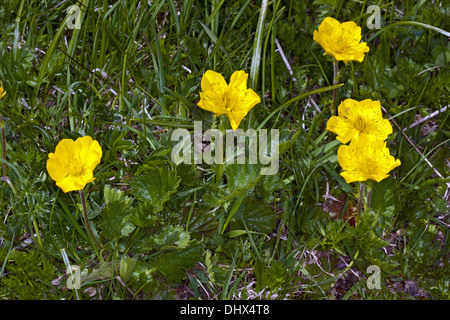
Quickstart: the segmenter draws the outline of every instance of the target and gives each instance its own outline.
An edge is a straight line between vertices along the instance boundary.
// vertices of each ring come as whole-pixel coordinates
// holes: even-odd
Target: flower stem
[[[98,241],[94,235],[92,229],[91,229],[87,213],[86,201],[85,197],[84,190],[79,190],[80,197],[82,205],[84,218],[87,229],[93,241],[98,248],[102,249],[103,247]]]
[[[354,68],[353,61],[350,61],[350,63],[352,71],[353,90],[354,94],[357,96],[359,96],[359,92],[356,78],[356,74]]]
[[[38,225],[36,219],[37,218],[33,216],[33,218],[32,223],[35,230],[37,242],[39,248],[42,249],[43,249],[42,239],[41,238]]]
[[[216,163],[216,185],[220,185],[222,179],[224,167],[223,165],[223,147],[222,149],[223,144],[223,140],[225,136],[225,132],[224,125],[225,120],[223,115],[221,115],[219,121],[218,125],[218,129],[220,130],[222,136],[220,140],[221,141],[215,141],[215,152],[217,153],[221,152],[221,156],[219,156],[219,159],[222,159],[222,163]]]
[[[2,115],[0,115],[0,122],[1,132],[2,150],[2,159],[6,161],[6,139],[4,127],[5,125],[4,120]],[[4,161],[2,165],[3,169],[1,177],[2,176],[6,176],[6,164]]]
[[[336,113],[336,108],[338,95],[337,88],[333,89],[333,102],[331,108],[331,116],[334,116]],[[336,85],[338,81],[338,70],[339,72],[338,66],[338,62],[339,61],[335,60],[333,62],[333,85]]]
[[[359,220],[359,218],[361,214],[363,201],[364,193],[364,183],[360,182],[359,186],[360,190],[359,191],[359,195],[357,207],[356,219]]]

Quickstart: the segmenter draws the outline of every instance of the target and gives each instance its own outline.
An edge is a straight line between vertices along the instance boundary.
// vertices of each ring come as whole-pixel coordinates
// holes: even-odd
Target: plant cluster
[[[61,1],[29,1],[7,0],[0,3],[0,124],[2,141],[0,195],[0,299],[449,299],[450,179],[449,63],[450,59],[448,7],[444,1],[395,1],[379,5],[381,23],[379,30],[368,27],[370,1],[315,0],[206,1],[184,0],[129,1],[79,0],[75,4],[79,9],[73,17]],[[262,163],[249,163],[249,141],[244,163],[174,163],[171,156],[177,142],[170,137],[177,128],[194,132],[194,121],[202,121],[202,135],[209,129],[237,131],[243,129],[272,129],[279,133],[277,174],[261,175]],[[381,286],[375,289],[367,285],[371,265],[380,269]],[[215,142],[200,140],[199,150],[211,148]],[[74,286],[74,273],[78,274],[79,286]]]

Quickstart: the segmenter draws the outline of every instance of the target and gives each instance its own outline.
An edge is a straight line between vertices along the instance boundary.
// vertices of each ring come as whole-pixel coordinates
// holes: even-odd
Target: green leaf
[[[275,212],[271,206],[263,202],[247,198],[242,203],[240,207],[237,211],[234,216],[234,223],[231,223],[232,229],[244,229],[244,222],[248,229],[256,230],[263,233],[269,233],[274,229],[275,225]]]
[[[125,255],[121,257],[120,262],[120,276],[122,280],[126,283],[130,278],[135,268],[137,261],[138,261],[136,257],[132,258],[126,255]]]
[[[131,205],[133,199],[124,195],[124,192],[118,189],[116,189],[108,185],[105,185],[104,190],[104,200],[106,205],[114,201],[122,201],[127,205]]]
[[[225,166],[225,174],[227,178],[228,186],[228,191],[231,193],[235,192],[239,190],[247,190],[252,188],[260,178],[258,165],[247,164],[243,165],[239,164],[231,164]]]
[[[140,246],[140,249],[142,252],[154,250],[162,251],[172,249],[184,249],[189,245],[190,241],[190,236],[189,232],[185,231],[179,226],[169,226],[164,228],[160,233],[145,238]]]
[[[153,208],[151,204],[147,202],[142,202],[141,201],[134,212],[134,214],[131,218],[131,221],[138,227],[145,228],[149,228],[153,226],[156,222],[158,218],[154,215],[154,211]]]
[[[276,192],[281,191],[284,187],[285,185],[282,179],[277,175],[267,175],[263,177],[262,184],[262,191],[264,195],[264,197],[267,201],[271,201],[275,198],[276,194]]]
[[[164,275],[164,276],[168,281],[173,282],[178,281],[184,278],[185,274],[184,270],[194,267],[197,262],[203,261],[203,245],[200,241],[195,241],[188,247],[184,249],[171,251],[167,253],[164,253],[150,259],[149,261],[149,265],[155,268]]]
[[[285,141],[281,141],[279,145],[279,155],[281,155],[283,154],[294,144],[298,137],[301,132],[299,129],[292,137],[289,137],[289,140]]]
[[[132,194],[142,201],[148,201],[153,207],[155,212],[160,212],[163,208],[163,204],[169,200],[171,194],[175,193],[179,184],[181,179],[177,176],[176,171],[170,171],[168,167],[164,167],[158,168],[154,167],[147,169],[149,170],[140,176],[133,178],[131,184],[132,190]]]
[[[372,190],[370,207],[379,215],[379,219],[377,227],[381,228],[385,228],[392,222],[392,218],[394,214],[398,209],[398,205],[400,201],[397,198],[398,190],[395,179],[388,178],[376,183],[374,181]]]
[[[270,268],[264,268],[262,279],[262,286],[263,288],[267,287],[270,290],[277,290],[282,287],[282,286],[288,278],[287,270],[285,265],[279,261],[274,260]]]
[[[103,210],[102,215],[103,220],[100,222],[100,226],[102,229],[102,233],[107,239],[111,240],[116,241],[120,238],[126,236],[133,231],[134,225],[129,221],[131,213],[130,207],[124,202],[115,200],[117,201],[110,202]]]

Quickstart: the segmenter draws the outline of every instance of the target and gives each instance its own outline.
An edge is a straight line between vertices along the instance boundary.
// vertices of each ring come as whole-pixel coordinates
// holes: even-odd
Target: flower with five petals
[[[385,140],[387,136],[393,132],[391,124],[388,120],[383,118],[380,102],[367,99],[362,101],[358,101],[351,99],[346,99],[338,106],[338,116],[333,116],[328,120],[326,129],[338,135],[336,139],[340,141],[344,144],[353,139],[363,135],[367,136],[371,141],[379,139],[380,140]]]
[[[93,175],[93,171],[100,162],[102,155],[102,150],[98,142],[89,136],[79,138],[75,141],[71,139],[63,139],[57,145],[54,153],[49,153],[49,158],[47,161],[47,170],[50,176],[62,190],[66,193],[70,191],[83,190],[87,183],[91,182],[95,179]]]
[[[357,139],[352,140],[349,145],[343,145],[339,147],[337,155],[339,164],[344,170],[340,175],[348,182],[372,180],[379,182],[389,176],[388,173],[396,167],[401,165],[400,160],[391,156],[389,150],[386,146],[386,142],[382,140],[371,140],[366,136],[362,136]]]
[[[365,42],[361,42],[361,29],[354,21],[349,21],[341,23],[332,17],[326,17],[321,23],[318,30],[314,30],[313,39],[322,46],[325,51],[325,53],[333,57],[338,61],[342,61],[346,64],[350,61],[362,62],[365,56],[365,53],[369,51],[369,48]]]
[[[229,85],[221,74],[208,69],[203,76],[201,82],[202,93],[200,91],[200,100],[197,105],[202,109],[213,112],[215,116],[226,114],[234,131],[236,131],[242,120],[250,110],[257,104],[261,102],[259,95],[251,89],[247,87],[248,74],[241,70],[233,73],[230,79]]]

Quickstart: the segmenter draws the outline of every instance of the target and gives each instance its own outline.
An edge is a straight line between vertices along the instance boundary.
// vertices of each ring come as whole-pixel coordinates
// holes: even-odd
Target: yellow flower
[[[345,22],[341,24],[340,22],[331,17],[326,17],[319,26],[318,31],[314,30],[313,39],[322,46],[326,54],[330,55],[339,61],[344,61],[345,65],[350,61],[355,61],[362,62],[366,53],[369,49],[365,42],[361,42],[361,28],[352,21]]]
[[[326,129],[338,135],[336,139],[340,141],[344,144],[353,139],[363,135],[367,136],[371,141],[376,140],[385,140],[388,135],[392,133],[392,127],[389,121],[383,118],[380,102],[367,99],[359,102],[352,99],[346,99],[338,106],[338,116],[332,116],[328,121]]]
[[[247,84],[248,74],[243,71],[237,71],[232,74],[230,81],[228,85],[222,75],[209,69],[204,75],[201,82],[201,87],[203,92],[200,92],[200,100],[197,105],[204,110],[213,112],[215,116],[227,114],[232,128],[236,131],[242,120],[252,107],[261,102],[260,97],[251,89],[247,89]]]
[[[395,160],[390,154],[385,141],[379,140],[372,141],[362,135],[360,138],[352,140],[349,145],[342,145],[338,150],[337,154],[339,163],[344,170],[340,175],[349,183],[356,181],[365,181],[368,179],[379,182],[387,177],[389,172],[401,164],[399,159]]]
[[[47,161],[47,170],[51,178],[56,181],[56,185],[66,192],[84,189],[86,184],[94,180],[93,171],[100,162],[102,155],[102,150],[98,142],[94,140],[89,136],[78,138],[75,142],[71,139],[64,139],[59,142],[55,149],[55,153],[49,153],[49,158]]]
[[[4,91],[3,85],[1,81],[0,84],[0,99],[3,98],[3,97],[6,93],[6,91]]]

